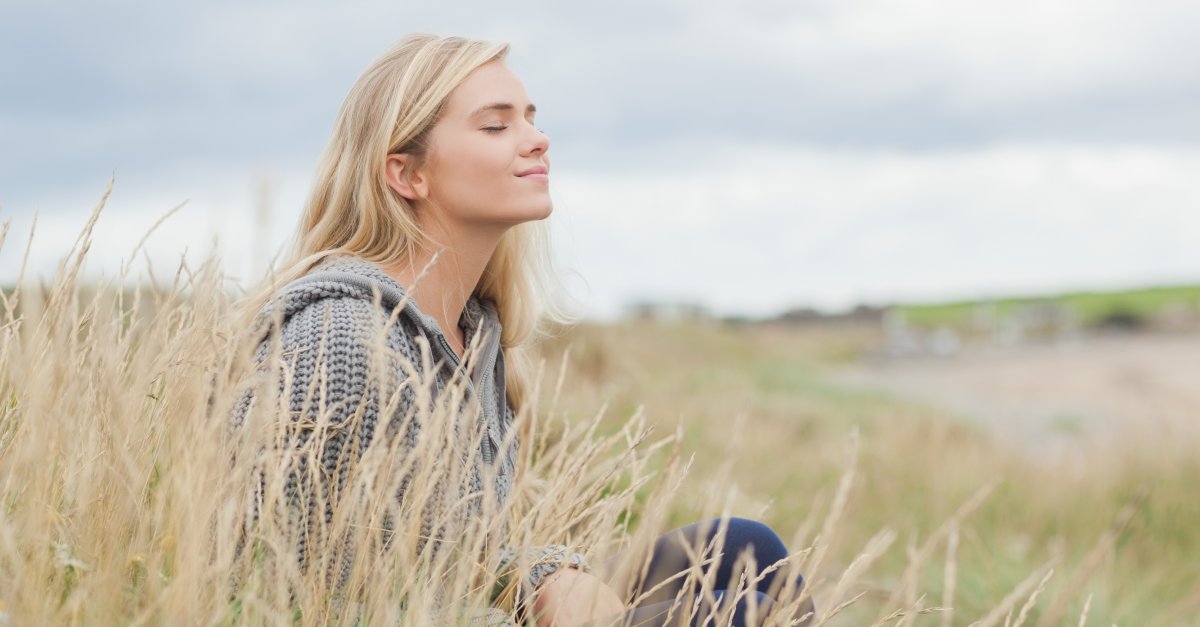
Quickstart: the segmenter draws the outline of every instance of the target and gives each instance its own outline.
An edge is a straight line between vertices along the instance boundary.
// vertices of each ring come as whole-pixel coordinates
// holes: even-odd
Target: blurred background
[[[103,3],[0,3],[0,218],[13,221],[9,244],[0,253],[0,284],[14,281],[34,213],[40,215],[29,262],[34,273],[48,276],[114,175],[114,193],[100,220],[88,271],[111,274],[157,217],[186,201],[149,241],[149,258],[175,268],[182,253],[198,260],[217,245],[231,277],[255,277],[291,233],[340,101],[365,64],[408,31],[457,34],[512,43],[511,66],[522,77],[552,143],[555,241],[574,294],[588,317],[610,320],[655,304],[722,317],[771,317],[799,308],[834,314],[855,307],[1200,283],[1200,149],[1199,5],[1193,2],[924,2],[827,1],[527,3],[264,2],[144,3],[120,0]]]

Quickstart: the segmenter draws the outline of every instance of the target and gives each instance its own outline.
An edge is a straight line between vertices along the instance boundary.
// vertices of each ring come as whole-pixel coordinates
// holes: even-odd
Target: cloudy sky
[[[290,236],[341,98],[368,62],[408,31],[463,35],[512,43],[510,62],[539,108],[539,125],[552,139],[555,244],[574,294],[592,316],[607,317],[638,299],[696,301],[722,313],[768,315],[796,305],[835,309],[861,302],[875,303],[1200,281],[1200,3],[1168,0],[1109,1],[787,0],[569,3],[227,2],[153,3],[112,0],[101,3],[0,3],[0,221],[11,220],[12,230],[0,254],[0,283],[15,280],[35,211],[38,227],[29,253],[32,274],[50,277],[114,174],[114,191],[100,221],[88,271],[111,277],[150,225],[176,205],[187,203],[151,237],[147,251],[155,266],[202,259],[216,246],[231,277],[247,280]]]

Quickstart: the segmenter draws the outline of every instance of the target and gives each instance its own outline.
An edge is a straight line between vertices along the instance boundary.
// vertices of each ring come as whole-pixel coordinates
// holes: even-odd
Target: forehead
[[[522,81],[501,61],[492,61],[474,69],[451,93],[446,104],[446,116],[468,118],[486,114],[494,108],[488,105],[509,104],[519,111],[524,111],[531,106]]]

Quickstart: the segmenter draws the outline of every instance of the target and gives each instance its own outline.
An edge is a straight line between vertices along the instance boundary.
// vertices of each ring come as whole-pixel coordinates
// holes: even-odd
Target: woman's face
[[[445,212],[443,217],[465,226],[470,224],[508,227],[521,222],[546,218],[553,211],[547,174],[523,174],[540,166],[548,174],[548,137],[534,126],[534,108],[517,76],[501,62],[493,61],[480,66],[453,90],[439,119],[431,130],[427,161],[424,171],[428,197]]]

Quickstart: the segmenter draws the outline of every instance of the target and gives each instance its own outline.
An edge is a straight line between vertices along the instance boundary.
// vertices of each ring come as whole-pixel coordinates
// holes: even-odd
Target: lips
[[[517,176],[521,177],[532,174],[548,174],[548,170],[545,166],[539,165],[540,166],[535,166],[523,171],[518,173]]]

